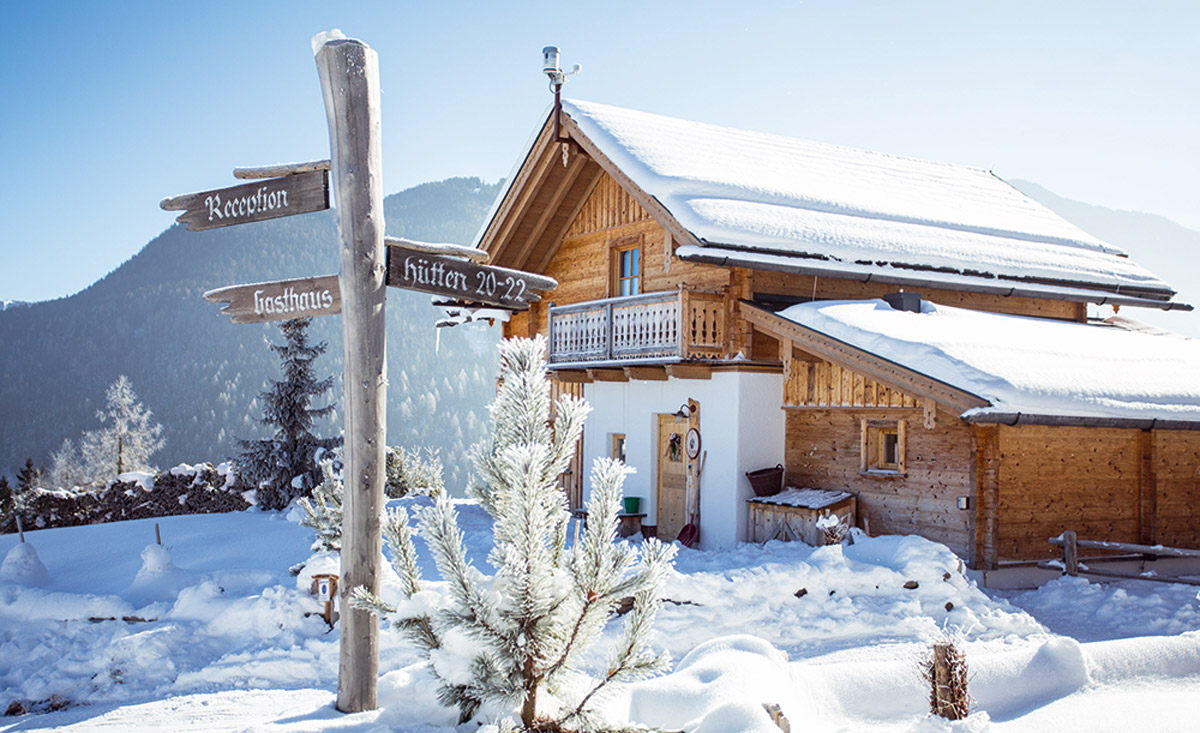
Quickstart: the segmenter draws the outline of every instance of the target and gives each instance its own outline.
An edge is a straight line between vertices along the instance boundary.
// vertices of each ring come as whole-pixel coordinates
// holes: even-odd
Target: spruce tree
[[[332,402],[322,407],[311,407],[312,400],[331,390],[334,377],[316,380],[313,361],[327,349],[327,343],[309,344],[307,331],[311,319],[295,319],[280,322],[279,327],[285,340],[282,344],[268,343],[269,348],[280,356],[283,380],[271,380],[271,388],[259,394],[264,406],[260,423],[273,429],[272,438],[240,441],[243,451],[239,459],[239,474],[258,488],[258,504],[267,509],[282,509],[298,496],[306,495],[321,481],[320,455],[341,445],[342,438],[318,438],[312,432],[315,420],[331,415],[336,405]]]
[[[15,507],[13,493],[12,489],[6,476],[0,474],[0,522],[6,521],[9,516],[13,513]]]
[[[593,712],[611,683],[630,681],[663,668],[667,657],[648,651],[647,645],[664,578],[669,571],[675,548],[650,538],[641,545],[639,559],[631,544],[617,541],[617,516],[627,467],[612,459],[599,459],[593,468],[588,527],[581,541],[572,548],[565,547],[569,513],[565,494],[556,486],[558,476],[569,465],[589,407],[581,400],[566,396],[558,402],[555,422],[550,424],[550,388],[546,376],[544,338],[501,343],[502,386],[492,407],[493,436],[474,450],[473,460],[480,479],[470,492],[493,517],[494,549],[488,559],[497,574],[486,578],[467,559],[452,501],[443,494],[418,516],[419,531],[428,544],[447,589],[437,601],[423,590],[407,513],[402,509],[389,513],[384,532],[405,597],[422,596],[394,610],[360,586],[351,596],[354,606],[392,616],[394,622],[431,660],[429,668],[438,681],[441,703],[459,708],[460,723],[470,720],[486,702],[518,713],[524,730],[595,729],[600,723]],[[615,604],[633,597],[622,635],[595,679],[583,675],[583,654],[598,639]],[[554,701],[539,705],[539,694],[554,689]],[[449,656],[469,654],[464,664],[445,664]],[[475,642],[471,651],[462,652],[464,635]]]
[[[42,471],[36,468],[31,457],[27,457],[25,464],[17,473],[17,493],[22,494],[38,487],[41,480]]]

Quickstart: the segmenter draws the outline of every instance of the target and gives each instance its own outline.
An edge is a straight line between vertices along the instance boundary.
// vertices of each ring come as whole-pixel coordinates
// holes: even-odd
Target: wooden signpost
[[[231,317],[234,324],[256,323],[337,314],[341,312],[341,299],[338,275],[229,286],[206,292],[203,297],[206,301],[228,303],[220,312]]]
[[[188,230],[195,231],[253,222],[329,209],[328,171],[314,170],[306,173],[297,173],[227,188],[168,197],[159,203],[164,210],[186,210],[176,220],[186,224]]]
[[[387,247],[387,282],[389,286],[446,296],[454,300],[522,311],[541,298],[534,290],[549,290],[557,287],[557,282],[549,277],[501,267],[476,264],[465,259],[435,254],[389,243]]]
[[[336,194],[342,265],[339,275],[230,286],[204,293],[205,300],[228,303],[221,311],[237,323],[254,323],[340,313],[343,319],[344,374],[344,493],[340,583],[334,588],[342,608],[337,708],[345,713],[375,709],[378,672],[378,620],[372,613],[351,608],[348,594],[359,585],[378,595],[380,589],[386,441],[385,418],[386,376],[384,313],[388,286],[447,296],[455,302],[521,311],[541,298],[535,291],[556,289],[557,281],[541,275],[476,263],[488,255],[470,247],[392,239],[385,244],[381,181],[378,55],[363,42],[322,34],[313,40],[326,109],[332,156],[330,161],[235,169],[235,176],[254,183],[163,199],[162,209],[186,211],[178,219],[194,231],[329,209],[330,175]]]

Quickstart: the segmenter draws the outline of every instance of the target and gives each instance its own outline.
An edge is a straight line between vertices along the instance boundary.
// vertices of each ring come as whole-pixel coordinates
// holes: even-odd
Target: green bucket
[[[640,506],[640,497],[624,497],[623,500],[624,513],[631,515],[638,514]]]

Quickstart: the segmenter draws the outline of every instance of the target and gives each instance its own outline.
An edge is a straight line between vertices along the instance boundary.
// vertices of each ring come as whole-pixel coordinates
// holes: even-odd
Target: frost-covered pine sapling
[[[550,388],[546,379],[544,338],[502,342],[502,385],[492,409],[493,439],[477,447],[472,458],[481,480],[471,492],[493,516],[494,550],[488,558],[497,575],[485,578],[468,562],[452,502],[443,495],[419,516],[419,528],[447,585],[444,594],[422,591],[406,513],[398,512],[388,518],[386,534],[408,601],[395,610],[359,588],[351,600],[357,607],[393,615],[396,624],[427,654],[432,672],[441,684],[439,700],[458,709],[462,723],[472,718],[484,703],[519,712],[523,728],[552,730],[566,724],[589,728],[597,723],[592,710],[609,683],[631,680],[659,669],[666,658],[645,651],[662,584],[675,550],[651,538],[642,544],[639,564],[630,545],[616,543],[617,514],[626,470],[618,461],[600,460],[593,469],[588,528],[581,543],[568,551],[564,545],[569,514],[563,492],[556,487],[557,478],[570,461],[588,409],[584,401],[565,396],[557,404],[555,423],[550,424]],[[601,678],[584,685],[577,684],[584,652],[596,641],[614,604],[629,595],[635,598],[634,610]],[[561,697],[539,706],[539,693],[547,689],[567,691]],[[463,648],[470,659],[454,659]]]
[[[341,552],[342,530],[343,482],[334,469],[334,461],[330,459],[320,461],[322,482],[313,489],[311,502],[308,497],[302,497],[297,502],[303,513],[300,523],[315,530],[316,535],[311,548],[311,552]]]

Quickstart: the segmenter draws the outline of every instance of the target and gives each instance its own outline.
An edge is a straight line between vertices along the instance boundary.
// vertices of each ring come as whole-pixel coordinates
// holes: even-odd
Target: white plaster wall
[[[657,413],[673,413],[690,398],[700,403],[702,450],[709,452],[700,486],[700,547],[704,549],[726,548],[746,539],[746,499],[753,495],[744,472],[782,463],[784,452],[784,414],[780,408],[782,384],[781,375],[728,372],[716,372],[710,380],[671,379],[667,381],[596,382],[585,385],[584,396],[594,409],[584,429],[584,465],[588,475],[594,458],[609,456],[612,433],[623,433],[626,437],[626,461],[638,471],[626,480],[624,496],[640,496],[647,524],[656,524],[656,447]],[[584,477],[585,501],[591,490],[590,475]]]

